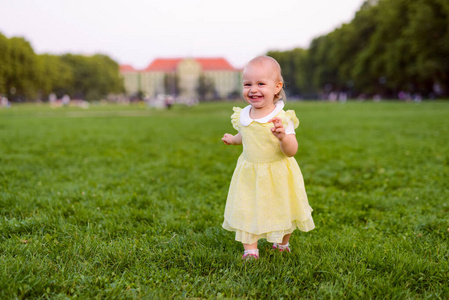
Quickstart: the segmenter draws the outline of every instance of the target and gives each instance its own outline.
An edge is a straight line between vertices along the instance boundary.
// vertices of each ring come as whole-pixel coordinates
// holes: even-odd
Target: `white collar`
[[[283,108],[284,106],[284,102],[279,100],[276,104],[275,108],[271,113],[264,117],[257,119],[252,119],[250,116],[251,105],[249,105],[242,109],[240,116],[240,121],[241,125],[246,126],[250,125],[253,121],[255,121],[259,123],[266,123],[271,119],[277,115]]]

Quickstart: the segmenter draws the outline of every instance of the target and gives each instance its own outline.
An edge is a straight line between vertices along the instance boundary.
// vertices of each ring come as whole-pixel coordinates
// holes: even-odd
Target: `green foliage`
[[[74,76],[72,68],[67,64],[63,62],[61,57],[53,55],[43,54],[44,55],[39,55],[41,71],[42,72],[41,81],[39,85],[43,99],[48,99],[48,97],[51,93],[55,93],[60,99],[64,94],[69,94],[73,85]]]
[[[221,228],[228,185],[241,147],[223,145],[220,139],[223,133],[233,131],[230,121],[233,106],[245,103],[209,103],[190,108],[178,106],[166,111],[156,111],[137,106],[92,106],[87,110],[72,108],[51,109],[44,106],[14,106],[0,111],[0,288],[0,298],[164,298],[333,299],[445,299],[449,297],[449,242],[448,203],[449,146],[445,138],[449,135],[448,102],[406,103],[301,103],[289,102],[286,108],[295,109],[301,123],[297,133],[300,149],[296,157],[302,169],[317,228],[309,233],[295,232],[291,239],[293,253],[273,253],[268,242],[260,241],[261,258],[257,262],[241,263],[242,246],[234,240],[234,235]]]
[[[312,93],[310,77],[306,75],[311,71],[308,56],[308,50],[297,48],[290,51],[269,51],[266,55],[273,57],[278,61],[282,68],[282,72],[285,82],[285,88],[287,95],[296,95],[303,94]]]
[[[449,2],[442,0],[427,1],[420,0],[414,2],[410,7],[410,21],[409,26],[404,32],[405,38],[411,41],[411,51],[416,57],[416,68],[412,68],[409,72],[418,78],[414,84],[420,89],[426,89],[426,84],[432,84],[432,80],[448,88],[449,76],[449,61],[448,57],[449,49]]]
[[[357,69],[354,78],[368,73],[372,79],[382,79],[385,83],[384,88],[381,81],[377,86],[376,90],[388,95],[388,91],[397,91],[401,90],[428,94],[433,91],[433,83],[444,83],[444,73],[449,71],[449,65],[446,58],[449,53],[449,48],[444,49],[441,44],[447,37],[447,25],[449,21],[449,15],[442,13],[440,5],[434,5],[439,1],[427,0],[415,1],[411,3],[405,0],[397,0],[393,1],[380,1],[376,8],[377,12],[375,16],[376,29],[371,36],[369,45],[360,54],[362,68]],[[437,54],[445,52],[445,57]]]
[[[9,60],[9,52],[8,48],[9,48],[8,40],[4,35],[0,33],[0,95],[2,94],[6,94],[7,89],[6,82],[10,72],[10,67],[8,64],[4,63]]]
[[[291,66],[295,59],[301,59],[305,56],[301,53],[293,54],[289,51],[273,53],[269,51],[268,55],[274,54],[280,61],[281,67],[286,71],[284,78],[295,85],[290,90],[303,95],[295,78],[311,78],[310,85],[315,92],[349,92],[355,96],[361,93],[376,94],[396,98],[399,91],[418,93],[427,97],[443,97],[449,95],[449,2],[444,0],[420,0],[416,1],[400,0],[365,1],[350,23],[345,24],[326,35],[315,38],[311,43],[306,60],[291,72]]]
[[[35,54],[30,44],[24,38],[14,37],[9,39],[0,34],[0,93],[7,95],[10,100],[17,100],[22,101],[31,97],[36,97],[38,88],[36,83],[36,79],[39,75],[38,62]]]
[[[5,94],[11,101],[23,101],[40,99],[45,101],[50,93],[55,93],[60,97],[67,94],[74,98],[82,98],[88,100],[97,100],[103,98],[110,93],[120,93],[124,91],[124,83],[119,74],[119,65],[108,56],[99,54],[90,56],[68,54],[59,56],[45,54],[36,56],[31,46],[25,39],[14,37],[8,39],[0,33],[0,94]]]
[[[62,62],[69,66],[73,73],[73,84],[69,93],[75,98],[90,100],[98,100],[104,97],[109,93],[118,93],[123,91],[124,87],[118,71],[118,64],[108,57],[104,55],[87,56],[70,54],[66,54],[61,57]]]

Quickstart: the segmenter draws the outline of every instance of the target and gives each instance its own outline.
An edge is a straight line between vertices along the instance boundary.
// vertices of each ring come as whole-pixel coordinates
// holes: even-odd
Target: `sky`
[[[224,57],[235,67],[239,68],[252,58],[272,50],[290,50],[297,47],[308,48],[312,40],[321,35],[327,34],[343,24],[351,21],[364,0],[196,0],[47,0],[0,0],[0,33],[8,37],[19,36],[28,40],[37,54],[49,53],[58,55],[66,53],[92,55],[97,53],[106,54],[120,64],[129,64],[138,69],[143,69],[156,58],[201,57]]]

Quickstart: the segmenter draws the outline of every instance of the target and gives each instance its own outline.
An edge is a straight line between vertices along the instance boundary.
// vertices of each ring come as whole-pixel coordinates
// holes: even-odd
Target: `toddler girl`
[[[236,232],[236,240],[242,242],[245,250],[242,259],[255,258],[256,260],[259,256],[257,245],[258,240],[264,238],[273,243],[273,248],[290,252],[289,241],[292,232],[297,228],[303,231],[311,231],[315,226],[311,215],[312,209],[308,203],[301,171],[294,157],[298,148],[294,129],[300,124],[293,110],[283,111],[284,102],[279,100],[285,98],[280,66],[275,59],[265,56],[260,56],[253,59],[243,68],[243,97],[249,105],[242,109],[234,107],[234,113],[231,117],[233,127],[239,132],[235,135],[225,133],[222,139],[226,145],[238,145],[243,144],[243,152],[239,158],[231,181],[225,209],[223,228],[227,230]]]

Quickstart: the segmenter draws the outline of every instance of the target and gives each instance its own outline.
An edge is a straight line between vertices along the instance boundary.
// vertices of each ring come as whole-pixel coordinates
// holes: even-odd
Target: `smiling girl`
[[[311,215],[312,209],[309,205],[300,168],[293,156],[297,153],[298,145],[294,130],[300,124],[293,110],[283,111],[284,103],[281,99],[285,99],[284,85],[280,67],[276,60],[267,56],[260,56],[253,59],[243,68],[243,98],[249,105],[242,109],[234,106],[234,113],[231,117],[233,127],[239,132],[235,135],[225,133],[222,139],[226,145],[243,145],[243,152],[239,158],[232,178],[227,199],[224,217],[223,227],[227,230],[236,232],[236,240],[243,243],[244,251],[243,259],[259,258],[259,251],[257,245],[258,239],[266,239],[273,243],[273,248],[283,251],[290,252],[289,242],[292,232],[297,228],[302,231],[311,231],[315,226]]]

